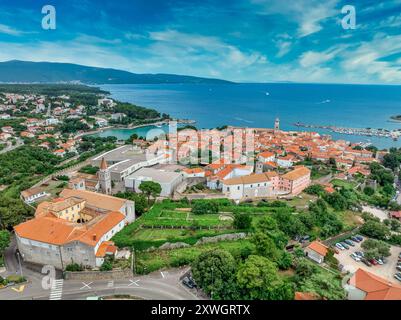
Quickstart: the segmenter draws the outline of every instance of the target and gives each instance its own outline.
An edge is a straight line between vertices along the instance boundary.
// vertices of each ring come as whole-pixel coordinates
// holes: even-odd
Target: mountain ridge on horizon
[[[140,74],[127,71],[110,68],[106,68],[94,67],[70,63],[50,62],[38,62],[15,60],[8,60],[10,61],[0,62],[0,83],[78,83],[95,85],[112,84],[203,84],[234,84],[234,82],[218,79],[183,75],[159,73],[155,74]]]

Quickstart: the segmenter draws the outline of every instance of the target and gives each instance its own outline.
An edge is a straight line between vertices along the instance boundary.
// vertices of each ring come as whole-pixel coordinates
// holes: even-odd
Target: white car
[[[353,253],[349,255],[352,256],[350,257],[356,261],[356,262],[360,262],[361,260],[361,259],[357,254]]]
[[[376,261],[377,261],[379,265],[383,265],[385,263],[380,259],[376,259]]]
[[[343,250],[345,250],[344,246],[341,245],[343,244],[337,243],[335,245],[338,249]]]

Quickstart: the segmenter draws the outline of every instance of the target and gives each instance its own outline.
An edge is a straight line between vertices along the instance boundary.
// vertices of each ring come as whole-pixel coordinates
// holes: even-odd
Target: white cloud
[[[385,60],[385,58],[394,54],[401,52],[401,35],[389,36],[382,34],[377,34],[371,42],[364,42],[359,45],[353,50],[348,50],[342,53],[343,60],[342,65],[344,72],[349,72],[355,74],[359,74],[361,78],[373,80],[379,79],[383,82],[390,83],[401,83],[401,73],[400,66],[396,61],[394,62]]]
[[[300,58],[300,65],[303,67],[309,67],[322,64],[332,59],[335,55],[334,51],[329,53],[323,52],[319,52],[309,51],[304,53],[303,53]]]
[[[14,36],[19,36],[23,34],[23,32],[9,26],[2,24],[0,24],[0,33],[6,34]]]
[[[250,0],[251,3],[255,5],[260,9],[259,13],[269,15],[278,14],[282,15],[288,19],[297,23],[298,25],[298,37],[304,37],[320,31],[322,28],[322,22],[326,19],[341,13],[340,11],[335,8],[340,0],[327,0],[323,1],[319,0],[308,0],[286,1],[264,0]]]

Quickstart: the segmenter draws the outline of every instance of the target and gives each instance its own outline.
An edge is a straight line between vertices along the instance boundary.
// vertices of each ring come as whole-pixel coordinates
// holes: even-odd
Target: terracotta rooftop
[[[311,171],[307,168],[303,166],[301,166],[287,173],[282,176],[283,179],[292,180],[296,180],[304,176],[309,175],[310,175]]]
[[[112,211],[119,211],[123,207],[127,200],[111,196],[85,190],[80,190],[64,189],[60,194],[61,197],[66,198],[74,197],[86,200],[88,205],[99,208]]]
[[[322,243],[318,241],[314,241],[306,247],[316,252],[322,256],[326,256],[328,251],[328,247],[326,246]]]
[[[349,281],[350,284],[363,291],[366,292],[365,300],[401,300],[401,286],[390,282],[388,280],[384,279],[362,269],[358,269],[353,276]]]
[[[19,237],[55,245],[62,245],[72,241],[79,241],[94,247],[98,243],[102,236],[112,229],[112,228],[125,219],[124,215],[118,212],[109,212],[96,220],[93,224],[81,225],[69,222],[66,220],[50,216],[41,216],[20,224],[14,227],[15,232]]]

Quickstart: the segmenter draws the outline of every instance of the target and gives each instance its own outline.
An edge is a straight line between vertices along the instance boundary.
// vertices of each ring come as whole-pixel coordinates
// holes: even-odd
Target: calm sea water
[[[401,123],[390,122],[390,116],[401,114],[401,86],[342,85],[310,84],[292,84],[280,83],[274,84],[203,85],[176,84],[158,85],[105,85],[100,87],[112,93],[112,98],[151,108],[178,118],[196,120],[198,128],[212,128],[218,126],[229,125],[272,128],[276,117],[280,118],[281,128],[285,130],[308,130],[296,128],[293,124],[297,122],[319,125],[331,125],[361,128],[375,128],[396,129],[401,128]],[[335,139],[343,139],[355,142],[365,142],[369,141],[381,148],[388,148],[394,146],[401,147],[401,141],[395,142],[388,138],[381,138],[345,135],[330,133]],[[127,138],[133,131],[122,130],[110,130],[101,135],[115,135],[120,138]],[[139,134],[145,134],[147,129],[141,128]],[[312,129],[324,133],[329,131]]]

